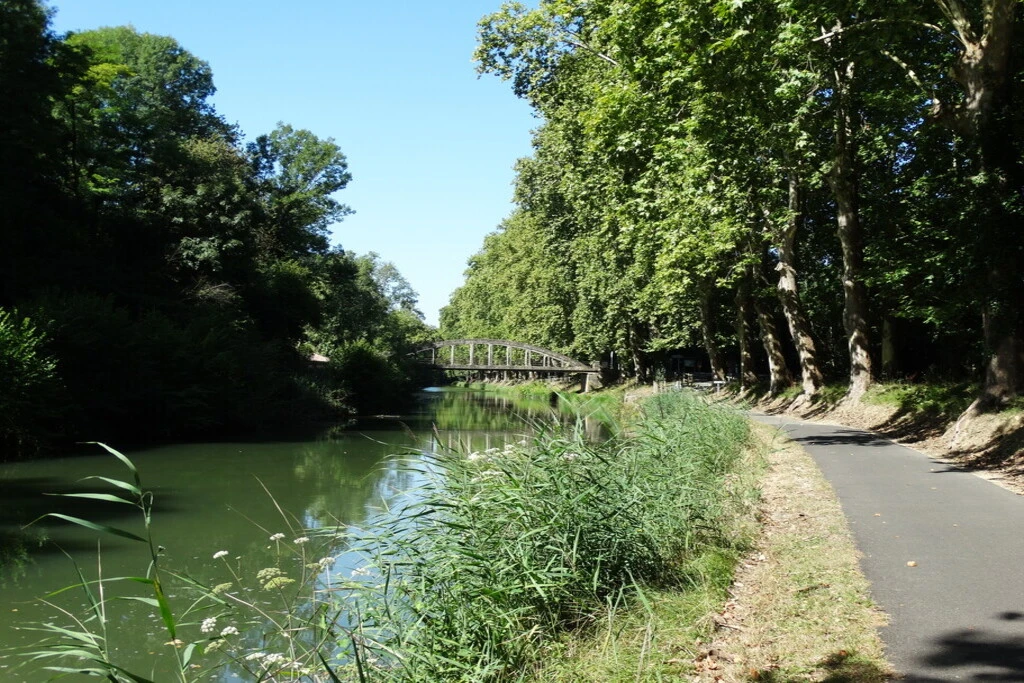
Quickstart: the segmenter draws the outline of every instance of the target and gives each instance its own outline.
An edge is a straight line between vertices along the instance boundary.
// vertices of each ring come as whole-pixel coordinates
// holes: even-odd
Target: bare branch
[[[940,10],[947,19],[953,26],[961,43],[966,47],[977,43],[978,39],[973,30],[965,7],[961,0],[935,0]]]
[[[607,62],[613,66],[620,67],[618,62],[609,56],[595,49],[583,41],[578,34],[563,28],[562,30],[566,37],[566,42],[575,47],[583,49],[591,53]]]
[[[881,50],[882,54],[887,57],[903,69],[908,78],[926,94],[934,99],[933,95],[923,83],[910,65],[900,58],[887,50]]]
[[[831,31],[822,33],[822,35],[812,39],[812,42],[817,42],[829,39],[842,33],[852,30],[869,27],[873,25],[894,24],[909,24],[929,29],[942,34],[949,34],[948,30],[944,29],[938,25],[926,22],[904,19],[873,19],[843,27],[839,27]],[[941,2],[944,0],[935,0]]]

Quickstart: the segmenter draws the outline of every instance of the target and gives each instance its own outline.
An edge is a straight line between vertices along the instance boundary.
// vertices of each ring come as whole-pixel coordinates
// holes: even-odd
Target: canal
[[[295,540],[318,528],[340,528],[339,539],[358,537],[392,511],[419,484],[418,464],[423,454],[451,448],[467,453],[492,449],[527,437],[537,425],[572,419],[545,400],[526,402],[477,391],[425,391],[414,414],[361,420],[320,430],[316,434],[278,439],[166,445],[133,449],[117,444],[137,466],[144,488],[153,492],[153,536],[163,550],[162,564],[210,586],[232,582],[236,572],[254,572],[279,562],[283,550],[295,555]],[[74,624],[71,614],[84,620],[89,608],[84,592],[78,588],[40,599],[78,581],[76,563],[88,579],[145,575],[149,559],[146,545],[48,518],[22,528],[46,513],[58,512],[143,535],[144,527],[139,510],[129,505],[52,495],[116,489],[90,477],[132,479],[124,464],[92,445],[76,456],[0,465],[0,560],[0,670],[0,680],[37,682],[49,678],[43,670],[19,665],[21,659],[7,653],[37,643],[44,634],[31,628],[39,623]],[[168,634],[156,609],[139,601],[107,600],[108,646],[120,665],[157,681],[168,680],[173,667]],[[338,576],[358,575],[361,557],[340,540],[329,549],[327,573]],[[205,672],[195,668],[195,680],[239,681],[239,670],[228,667]],[[186,589],[179,583],[169,582],[170,601],[177,614],[184,614],[190,604]],[[146,595],[136,583],[107,582],[105,598],[119,594]],[[205,613],[178,617],[193,639]],[[588,427],[598,437],[601,428],[593,423]],[[196,659],[200,668],[208,659]]]

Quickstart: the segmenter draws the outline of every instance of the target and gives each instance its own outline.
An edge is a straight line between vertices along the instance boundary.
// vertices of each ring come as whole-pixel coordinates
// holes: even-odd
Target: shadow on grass
[[[897,679],[892,673],[875,662],[846,651],[838,651],[817,664],[815,672],[802,671],[798,672],[786,671],[782,669],[764,669],[750,672],[749,680],[767,683],[804,683],[809,680],[821,681],[821,683],[879,683]]]

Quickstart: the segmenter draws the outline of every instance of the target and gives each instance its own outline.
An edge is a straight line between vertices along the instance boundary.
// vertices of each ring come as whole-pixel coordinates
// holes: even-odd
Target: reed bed
[[[372,547],[366,547],[368,580],[345,589],[339,597],[356,617],[346,667],[362,680],[415,681],[499,681],[529,679],[564,635],[592,629],[610,609],[647,588],[683,588],[707,580],[706,565],[692,561],[712,549],[739,551],[732,518],[739,492],[731,483],[749,436],[746,420],[729,409],[711,406],[689,393],[655,395],[641,406],[636,420],[603,443],[587,442],[581,428],[565,432],[541,431],[532,440],[483,453],[444,453],[427,455],[421,468],[427,482],[414,501],[379,532]],[[731,563],[723,563],[718,571],[730,573]]]

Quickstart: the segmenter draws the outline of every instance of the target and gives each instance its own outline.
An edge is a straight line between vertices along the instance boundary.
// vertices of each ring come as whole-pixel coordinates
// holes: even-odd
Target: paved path
[[[873,598],[890,617],[890,624],[881,631],[890,661],[907,682],[928,683],[939,681],[1024,681],[1024,498],[970,473],[964,472],[866,431],[757,414],[754,419],[779,426],[810,453],[836,491],[862,554],[861,566],[871,583]]]

